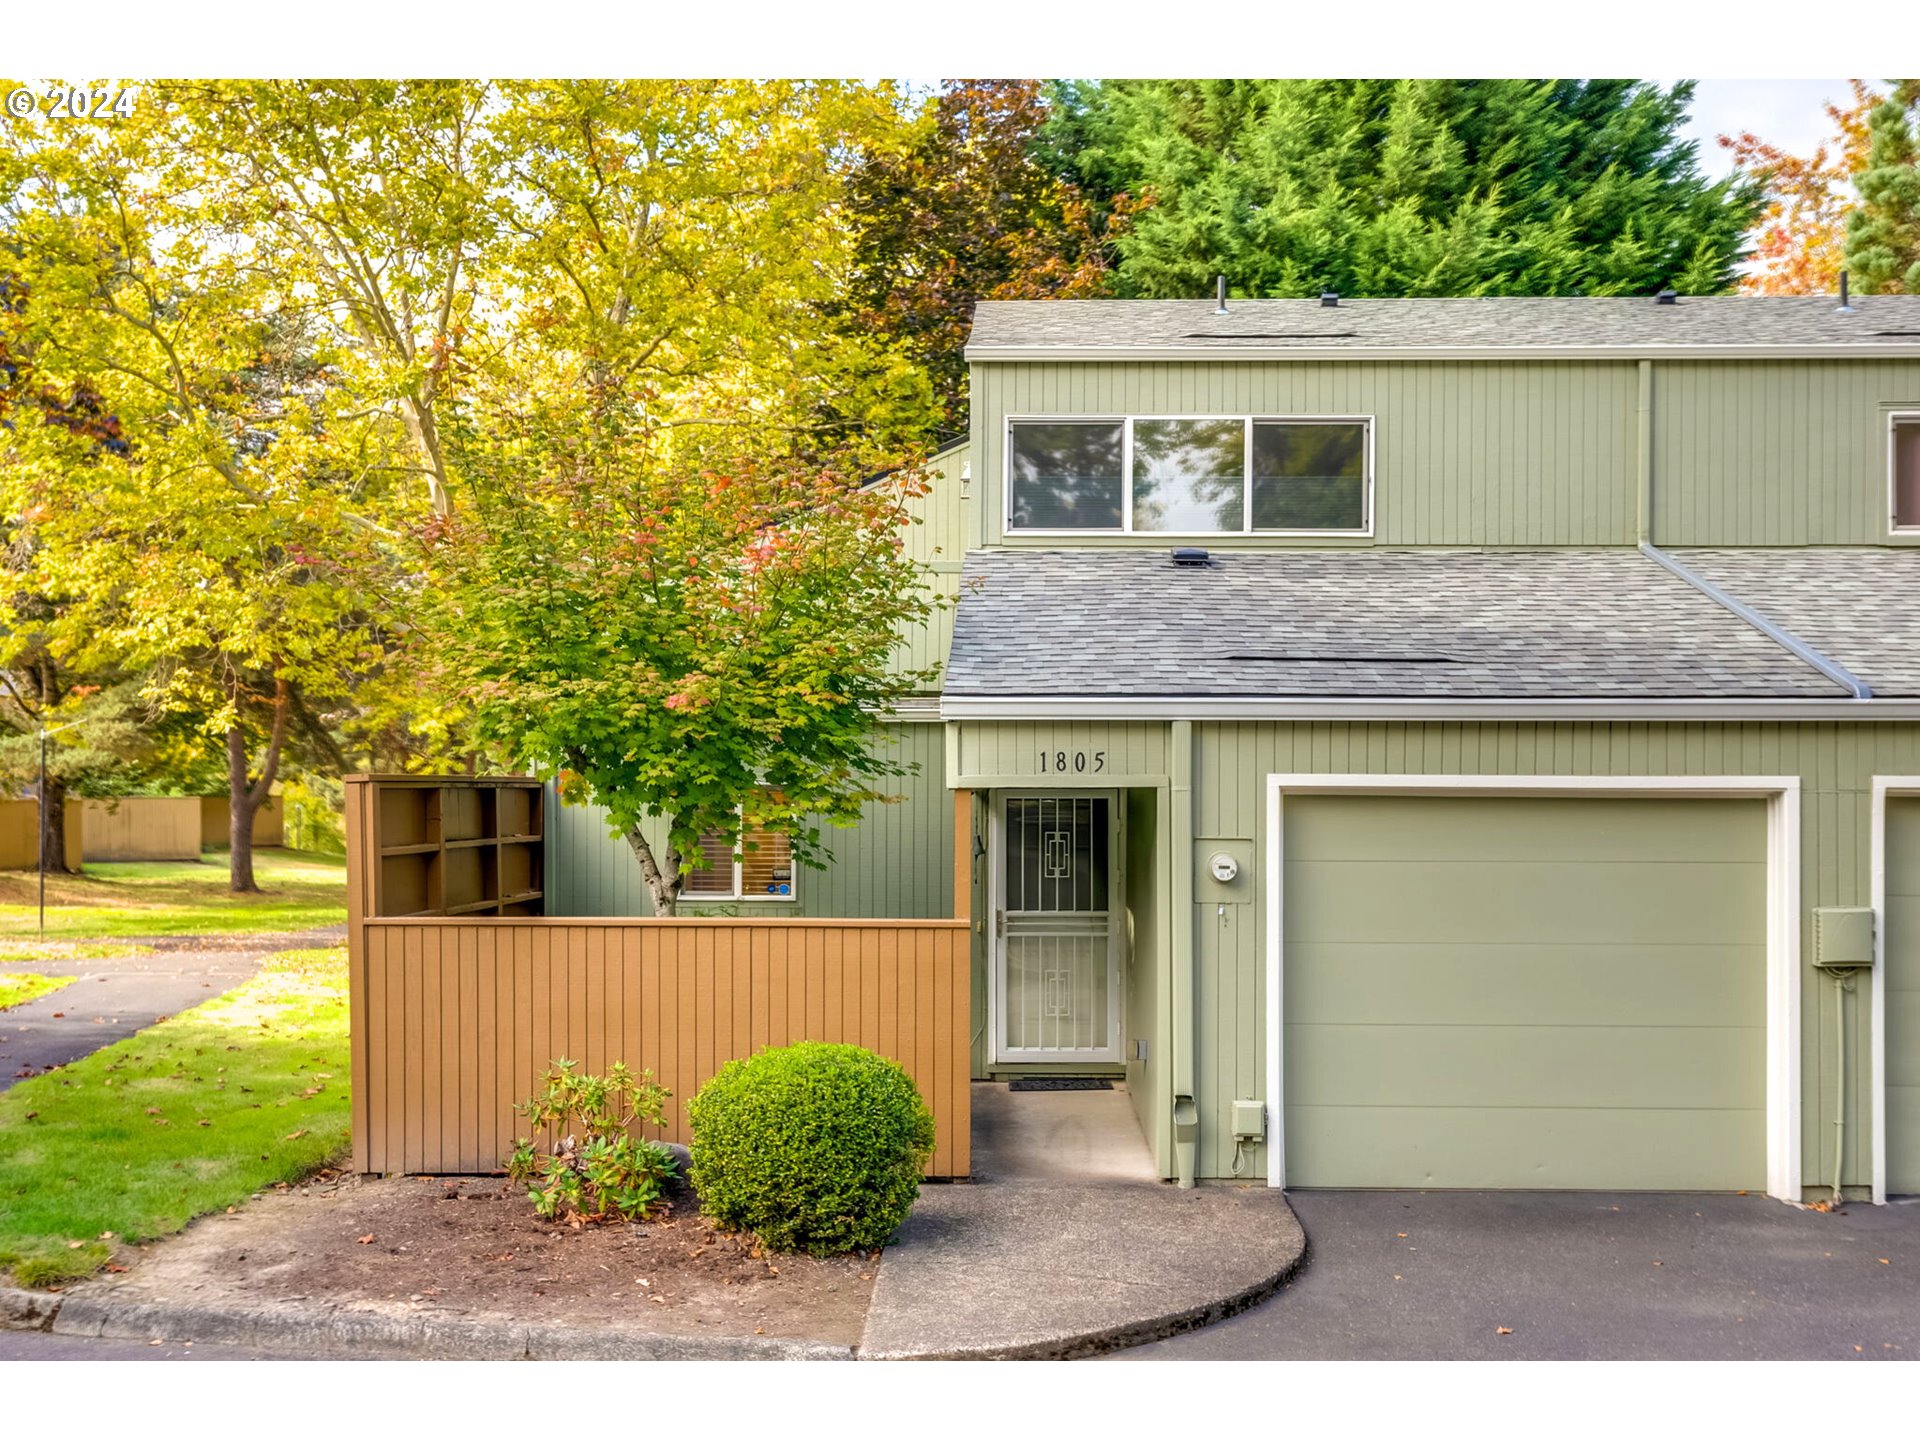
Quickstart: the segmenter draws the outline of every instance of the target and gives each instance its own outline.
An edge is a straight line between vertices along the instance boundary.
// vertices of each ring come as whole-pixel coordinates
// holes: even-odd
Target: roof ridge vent
[[[1181,547],[1173,549],[1171,557],[1173,565],[1178,568],[1212,568],[1217,565],[1207,549],[1198,547]]]
[[[1677,305],[1679,298],[1677,292],[1669,286],[1659,291],[1654,298],[1655,303],[1659,305]]]
[[[1323,308],[1337,308],[1339,304],[1339,294],[1330,288],[1322,291],[1319,298],[1320,304]]]

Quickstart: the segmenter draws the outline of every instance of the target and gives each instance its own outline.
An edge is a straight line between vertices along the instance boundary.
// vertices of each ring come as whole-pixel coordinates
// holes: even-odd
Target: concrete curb
[[[35,1330],[84,1337],[179,1340],[325,1354],[473,1360],[781,1361],[853,1359],[852,1347],[821,1342],[760,1337],[679,1336],[496,1321],[420,1316],[395,1317],[362,1310],[200,1306],[124,1301],[109,1295],[56,1295],[0,1288],[0,1328]]]
[[[940,1360],[1067,1360],[1105,1353],[1215,1324],[1262,1301],[1286,1283],[1304,1262],[1305,1251],[1293,1263],[1216,1302],[1106,1328],[1012,1347],[988,1346],[861,1357],[855,1347],[813,1341],[752,1337],[673,1336],[496,1321],[427,1317],[391,1317],[368,1311],[178,1305],[122,1301],[108,1296],[64,1295],[0,1287],[0,1329],[33,1330],[85,1337],[180,1340],[292,1351],[434,1359],[489,1360],[753,1361]]]

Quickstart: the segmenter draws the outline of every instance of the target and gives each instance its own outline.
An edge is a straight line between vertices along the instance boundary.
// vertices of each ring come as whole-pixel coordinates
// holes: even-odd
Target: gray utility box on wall
[[[1866,907],[1821,907],[1814,910],[1813,943],[1813,965],[1823,969],[1870,969],[1874,959],[1874,911]]]

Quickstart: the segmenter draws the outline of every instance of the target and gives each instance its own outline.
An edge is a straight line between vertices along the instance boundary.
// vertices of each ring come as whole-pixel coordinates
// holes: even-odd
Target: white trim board
[[[1333,774],[1270,774],[1267,778],[1266,915],[1268,1186],[1285,1188],[1285,1139],[1283,1023],[1284,797],[1289,794],[1495,795],[1517,797],[1598,796],[1692,798],[1761,798],[1768,801],[1767,1032],[1767,1194],[1796,1205],[1802,1195],[1800,964],[1800,778],[1796,776],[1662,776],[1614,777]]]
[[[1255,696],[1116,696],[942,695],[941,715],[944,720],[1256,720],[1355,721],[1360,720],[1541,721],[1907,721],[1920,720],[1920,700],[1850,699],[1837,695],[1832,699],[1543,699],[1445,700],[1401,698],[1274,698]]]
[[[1875,776],[1871,780],[1870,825],[1870,897],[1874,928],[1874,961],[1870,984],[1870,1087],[1873,1109],[1870,1131],[1872,1202],[1886,1204],[1886,1079],[1885,972],[1887,807],[1893,797],[1920,797],[1920,776]]]

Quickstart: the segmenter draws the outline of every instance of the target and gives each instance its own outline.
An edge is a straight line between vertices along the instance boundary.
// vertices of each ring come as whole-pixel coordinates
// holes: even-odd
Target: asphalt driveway
[[[1575,1193],[1306,1192],[1288,1196],[1309,1237],[1306,1266],[1274,1299],[1219,1325],[1120,1353],[1117,1359],[1920,1359],[1920,1203],[1851,1206],[1829,1216],[1759,1197]]]

